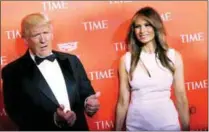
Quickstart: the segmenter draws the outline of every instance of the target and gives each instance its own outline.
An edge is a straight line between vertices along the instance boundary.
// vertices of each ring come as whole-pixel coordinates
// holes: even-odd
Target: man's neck
[[[33,56],[37,56],[41,58],[44,58],[52,54],[53,54],[52,51],[47,55],[46,56],[42,56],[31,51],[33,50],[29,49],[30,54]]]

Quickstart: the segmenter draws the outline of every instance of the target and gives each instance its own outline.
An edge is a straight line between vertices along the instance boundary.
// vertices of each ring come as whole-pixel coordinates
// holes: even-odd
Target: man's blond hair
[[[21,30],[22,38],[28,37],[30,34],[30,28],[41,25],[47,25],[51,26],[51,22],[46,14],[42,13],[34,13],[30,14],[26,16],[22,19],[21,26]]]

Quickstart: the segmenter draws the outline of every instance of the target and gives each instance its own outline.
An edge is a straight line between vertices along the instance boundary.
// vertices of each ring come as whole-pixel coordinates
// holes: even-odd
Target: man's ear
[[[22,38],[25,44],[28,45],[28,40],[27,42],[26,38]]]
[[[52,41],[54,38],[54,34],[52,32],[51,35]]]
[[[51,33],[52,41],[54,39],[53,28],[52,24],[50,24]]]

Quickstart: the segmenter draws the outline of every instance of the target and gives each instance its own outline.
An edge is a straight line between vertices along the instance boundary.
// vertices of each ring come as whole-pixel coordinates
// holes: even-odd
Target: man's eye
[[[32,35],[30,36],[32,37],[36,37],[40,34],[34,34]]]
[[[152,26],[149,24],[145,24],[146,28],[148,26]]]

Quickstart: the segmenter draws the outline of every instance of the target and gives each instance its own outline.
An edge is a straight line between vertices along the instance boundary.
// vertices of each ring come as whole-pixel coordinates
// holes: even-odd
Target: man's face
[[[45,25],[38,25],[29,29],[30,33],[30,34],[26,39],[27,42],[30,49],[33,53],[33,54],[38,56],[43,57],[50,55],[50,54],[52,51],[52,45],[53,35],[51,26],[49,25],[43,24]]]

